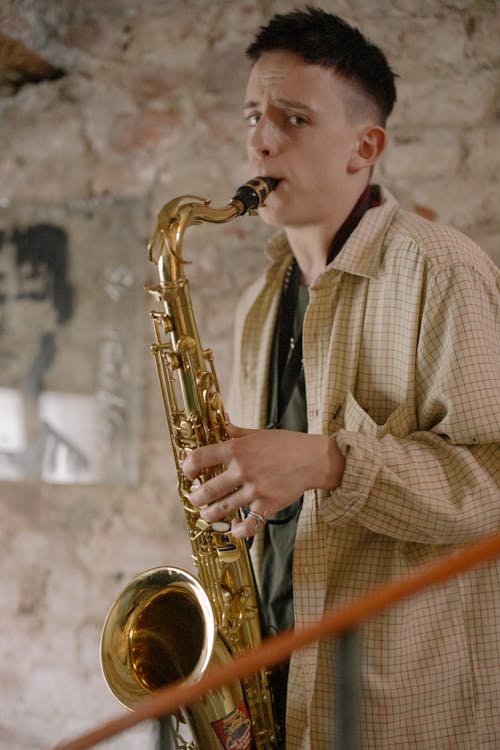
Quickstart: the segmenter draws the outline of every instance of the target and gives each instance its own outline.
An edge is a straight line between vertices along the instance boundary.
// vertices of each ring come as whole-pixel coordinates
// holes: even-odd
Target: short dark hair
[[[305,62],[331,68],[346,80],[356,85],[376,106],[384,123],[391,112],[396,100],[395,75],[389,65],[383,52],[366,38],[359,30],[342,19],[319,8],[309,6],[306,10],[295,10],[288,13],[274,15],[266,26],[261,27],[245,53],[254,64],[265,52],[281,50],[298,54]]]

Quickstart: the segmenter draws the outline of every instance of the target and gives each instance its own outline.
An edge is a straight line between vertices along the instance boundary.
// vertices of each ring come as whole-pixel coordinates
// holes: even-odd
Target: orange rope
[[[443,558],[431,566],[424,566],[410,576],[374,590],[366,596],[339,611],[328,614],[310,627],[285,632],[265,640],[259,648],[217,669],[209,670],[201,680],[194,684],[174,684],[161,689],[144,700],[136,710],[109,721],[66,743],[59,744],[54,750],[85,750],[146,720],[156,719],[176,712],[180,707],[195,703],[208,692],[219,688],[227,683],[238,681],[262,668],[269,668],[286,660],[292,652],[314,642],[348,630],[370,616],[419,591],[442,582],[477,565],[491,560],[500,555],[500,533],[484,539],[459,553]]]

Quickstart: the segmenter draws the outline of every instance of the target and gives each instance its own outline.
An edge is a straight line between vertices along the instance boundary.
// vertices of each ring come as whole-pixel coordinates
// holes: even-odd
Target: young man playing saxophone
[[[309,624],[327,611],[500,527],[500,272],[483,252],[461,233],[403,211],[389,192],[370,183],[372,168],[386,145],[385,123],[396,99],[394,76],[383,54],[343,20],[315,8],[276,16],[258,34],[247,52],[252,62],[244,106],[250,172],[281,180],[259,213],[264,221],[283,230],[268,244],[269,270],[243,295],[236,318],[234,408],[228,430],[230,441],[194,450],[182,467],[193,480],[206,467],[224,463],[226,471],[194,490],[190,499],[209,523],[238,508],[250,509],[245,519],[234,524],[235,536],[256,536],[253,549],[265,612],[272,630]],[[499,564],[491,564],[371,618],[361,629],[361,750],[413,749],[492,750],[500,745]],[[334,730],[336,658],[333,640],[295,653],[277,691],[279,709],[286,712],[286,749],[335,749]]]

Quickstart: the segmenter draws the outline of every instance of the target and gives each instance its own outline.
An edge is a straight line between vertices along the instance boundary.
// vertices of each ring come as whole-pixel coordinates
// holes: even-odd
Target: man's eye
[[[245,120],[248,127],[255,127],[259,121],[260,117],[258,114],[254,113],[252,114],[246,115]]]
[[[302,116],[297,114],[294,114],[289,116],[289,121],[293,126],[298,127],[302,126],[308,123],[306,118]]]

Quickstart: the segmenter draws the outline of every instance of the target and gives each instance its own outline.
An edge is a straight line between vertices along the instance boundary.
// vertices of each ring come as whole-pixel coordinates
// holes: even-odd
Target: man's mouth
[[[271,183],[271,191],[275,191],[278,187],[281,182],[282,182],[282,178],[276,177],[273,175],[262,175],[266,180],[269,183],[267,184]]]
[[[277,190],[276,189],[281,181],[281,179],[280,178],[270,177],[265,177],[266,180],[270,186],[271,191]]]

